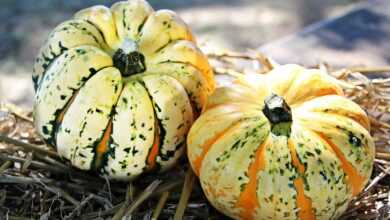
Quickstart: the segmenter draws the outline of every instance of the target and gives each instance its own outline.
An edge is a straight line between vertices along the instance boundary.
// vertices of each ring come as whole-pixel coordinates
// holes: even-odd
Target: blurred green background
[[[177,11],[190,26],[201,44],[212,45],[217,48],[224,48],[244,51],[249,48],[255,48],[284,36],[298,31],[304,27],[320,20],[336,16],[344,13],[362,1],[356,0],[231,0],[150,0],[151,5],[156,9],[168,8]],[[117,1],[107,0],[0,0],[0,101],[5,101],[29,107],[32,103],[33,93],[30,77],[32,69],[33,61],[40,47],[43,43],[50,30],[63,21],[72,17],[75,12],[86,7],[98,4],[110,6]]]

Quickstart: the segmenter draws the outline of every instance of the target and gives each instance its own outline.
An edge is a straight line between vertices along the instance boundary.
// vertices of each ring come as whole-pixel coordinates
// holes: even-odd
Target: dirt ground
[[[298,31],[303,27],[317,21],[341,14],[353,7],[360,0],[325,0],[321,1],[311,0],[217,0],[149,0],[155,9],[167,8],[177,11],[192,28],[199,42],[214,46],[218,48],[228,48],[243,51],[249,48],[257,48],[263,44]],[[50,30],[63,21],[70,18],[76,11],[89,6],[99,4],[110,5],[116,1],[104,0],[39,0],[0,0],[0,101],[7,101],[26,106],[31,108],[33,95],[32,85],[30,78],[34,58]]]

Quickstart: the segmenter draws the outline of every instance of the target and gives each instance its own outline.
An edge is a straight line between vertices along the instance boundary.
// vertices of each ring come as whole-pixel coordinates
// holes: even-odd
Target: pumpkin
[[[349,201],[361,191],[369,179],[373,167],[374,151],[373,140],[369,133],[370,126],[368,117],[358,105],[343,96],[343,91],[335,79],[318,69],[306,69],[297,65],[285,65],[277,67],[265,75],[251,74],[221,80],[214,93],[210,96],[202,114],[193,125],[188,135],[188,156],[194,172],[199,176],[201,185],[208,199],[218,210],[235,219],[299,219],[303,220],[318,219],[336,219],[346,208]]]
[[[164,170],[172,166],[184,151],[185,137],[193,121],[204,104],[208,95],[214,89],[214,83],[212,70],[205,55],[197,48],[195,40],[188,27],[174,12],[167,10],[154,11],[146,1],[139,0],[117,2],[110,8],[103,6],[95,6],[82,10],[75,14],[74,18],[59,25],[52,31],[35,61],[33,79],[36,91],[34,110],[35,125],[39,133],[47,143],[55,147],[60,155],[71,162],[74,166],[84,170],[96,170],[113,178],[122,179],[133,178],[147,170],[157,169]]]

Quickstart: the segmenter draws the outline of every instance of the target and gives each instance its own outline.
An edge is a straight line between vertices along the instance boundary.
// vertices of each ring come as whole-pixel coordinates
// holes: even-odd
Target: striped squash
[[[186,24],[173,12],[168,10],[154,11],[145,0],[130,0],[116,3],[110,8],[103,6],[96,6],[79,11],[73,18],[57,26],[50,34],[45,44],[41,49],[35,62],[33,77],[36,93],[34,107],[34,116],[36,128],[45,141],[56,148],[59,154],[70,161],[75,166],[84,170],[95,170],[117,179],[131,179],[145,171],[156,168],[164,170],[172,166],[184,151],[185,137],[193,121],[204,104],[208,95],[214,88],[213,73],[205,55],[197,48],[194,38]]]
[[[251,75],[239,76],[223,82],[209,98],[204,111],[191,128],[187,139],[189,160],[194,171],[200,178],[201,185],[208,199],[218,210],[235,219],[299,219],[303,220],[322,219],[336,219],[346,208],[349,201],[361,191],[369,179],[373,167],[374,151],[373,140],[369,133],[370,126],[368,117],[358,105],[344,97],[341,89],[332,77],[317,69],[306,69],[297,65],[285,65],[276,68],[265,75]]]

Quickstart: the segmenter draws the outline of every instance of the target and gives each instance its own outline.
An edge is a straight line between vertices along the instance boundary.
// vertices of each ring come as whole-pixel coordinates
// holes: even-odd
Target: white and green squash
[[[50,34],[45,44],[40,51],[34,65],[33,80],[36,91],[34,107],[34,119],[37,130],[46,142],[56,148],[59,154],[77,167],[84,170],[95,170],[117,179],[131,179],[148,170],[159,169],[163,170],[171,167],[184,151],[185,145],[185,137],[191,125],[205,104],[207,96],[214,90],[214,81],[212,71],[206,57],[197,47],[194,38],[186,24],[174,12],[167,10],[154,11],[145,0],[130,0],[116,3],[110,8],[103,6],[96,6],[82,10],[75,15],[73,19],[66,21],[55,28]]]

